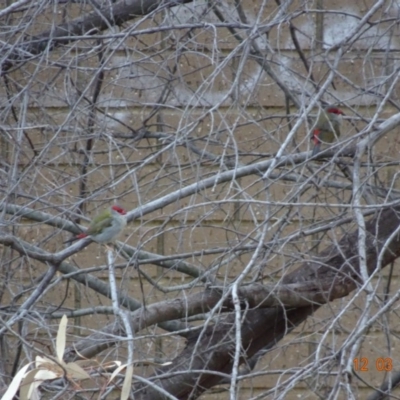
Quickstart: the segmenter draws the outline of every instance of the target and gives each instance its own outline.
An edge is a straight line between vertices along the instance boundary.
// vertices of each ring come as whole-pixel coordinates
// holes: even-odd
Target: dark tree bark
[[[23,43],[10,49],[9,53],[3,62],[1,68],[1,74],[5,73],[17,63],[29,60],[31,57],[40,54],[47,49],[51,50],[58,46],[65,45],[74,40],[76,36],[93,35],[105,30],[113,26],[119,26],[128,21],[133,19],[138,16],[148,14],[159,7],[167,8],[191,2],[193,0],[169,0],[165,1],[161,0],[122,0],[111,6],[107,5],[72,21],[61,24],[30,39],[30,40]]]
[[[213,375],[212,371],[230,374],[235,350],[234,329],[234,313],[232,313],[220,319],[218,325],[208,327],[200,336],[190,338],[184,351],[168,366],[159,369],[154,379],[155,383],[179,399],[195,398],[208,389],[220,383],[221,376]],[[333,245],[320,254],[320,263],[305,263],[284,278],[282,283],[309,282],[313,284],[330,278],[333,290],[338,284],[348,294],[361,283],[358,259],[358,229],[341,238],[338,246]],[[266,309],[252,309],[246,312],[241,332],[244,352],[241,362],[243,363],[262,349],[267,349],[272,347],[295,327],[301,323],[321,306],[317,304],[310,306],[286,309],[281,307]],[[378,212],[367,224],[367,267],[370,274],[377,268],[383,268],[400,256],[400,236],[398,232],[400,224],[400,206]],[[155,390],[141,384],[136,386],[135,399],[163,399],[162,395]],[[377,265],[378,255],[385,245],[381,266]],[[210,371],[210,374],[190,371],[193,370]]]

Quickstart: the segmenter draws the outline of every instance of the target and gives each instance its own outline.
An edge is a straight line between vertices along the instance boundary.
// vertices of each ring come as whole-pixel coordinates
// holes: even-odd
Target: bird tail
[[[320,151],[321,147],[321,143],[319,142],[320,143],[316,143],[314,147],[312,152],[312,156],[314,156]]]
[[[71,243],[77,240],[85,238],[87,235],[85,233],[81,233],[63,242],[63,244],[70,243]]]
[[[77,237],[73,237],[63,242],[63,244],[68,244],[73,242],[79,239]]]

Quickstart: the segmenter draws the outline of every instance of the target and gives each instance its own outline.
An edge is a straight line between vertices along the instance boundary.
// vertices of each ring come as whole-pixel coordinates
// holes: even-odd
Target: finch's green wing
[[[106,210],[94,218],[90,225],[88,229],[85,233],[88,235],[96,235],[100,233],[105,229],[111,226],[112,224],[112,216],[110,211]]]

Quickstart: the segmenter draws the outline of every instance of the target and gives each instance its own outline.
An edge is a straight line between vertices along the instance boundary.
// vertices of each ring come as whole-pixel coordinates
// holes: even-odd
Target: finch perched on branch
[[[312,154],[313,157],[315,155],[320,151],[321,143],[331,143],[335,140],[340,136],[340,127],[342,119],[343,112],[338,108],[334,106],[325,106],[321,111],[315,125],[314,129],[312,133],[312,139],[314,143],[314,148]]]
[[[70,239],[63,243],[69,243],[83,238],[90,237],[94,241],[98,243],[109,243],[115,240],[123,230],[126,225],[126,211],[122,208],[114,204],[112,207],[104,211],[95,217],[85,231]]]

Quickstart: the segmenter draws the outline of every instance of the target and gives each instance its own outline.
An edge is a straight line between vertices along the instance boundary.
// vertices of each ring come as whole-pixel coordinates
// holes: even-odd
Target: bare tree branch
[[[153,378],[157,384],[175,396],[182,399],[194,394],[198,396],[208,388],[218,384],[221,379],[218,375],[213,375],[213,371],[230,373],[235,343],[232,336],[232,327],[234,323],[234,314],[230,314],[219,321],[217,325],[207,326],[202,333],[190,339],[184,351],[175,359],[170,367],[161,368]],[[242,335],[242,363],[262,349],[268,349],[320,307],[319,305],[297,308],[251,309],[243,312]],[[337,285],[347,288],[343,290],[349,292],[355,289],[361,280],[357,255],[358,232],[354,231],[343,237],[338,244],[327,249],[320,255],[321,264],[313,263],[305,263],[295,271],[286,275],[282,281],[286,284],[294,282],[305,282],[312,280],[330,279],[333,287]],[[367,260],[368,270],[370,274],[387,265],[400,256],[400,235],[392,236],[400,228],[400,207],[381,211],[367,223]],[[139,399],[161,399],[157,393],[150,388],[138,386],[135,396]],[[209,374],[189,372],[193,369],[209,371]],[[377,263],[383,250],[381,265]],[[170,376],[171,371],[175,374]]]

